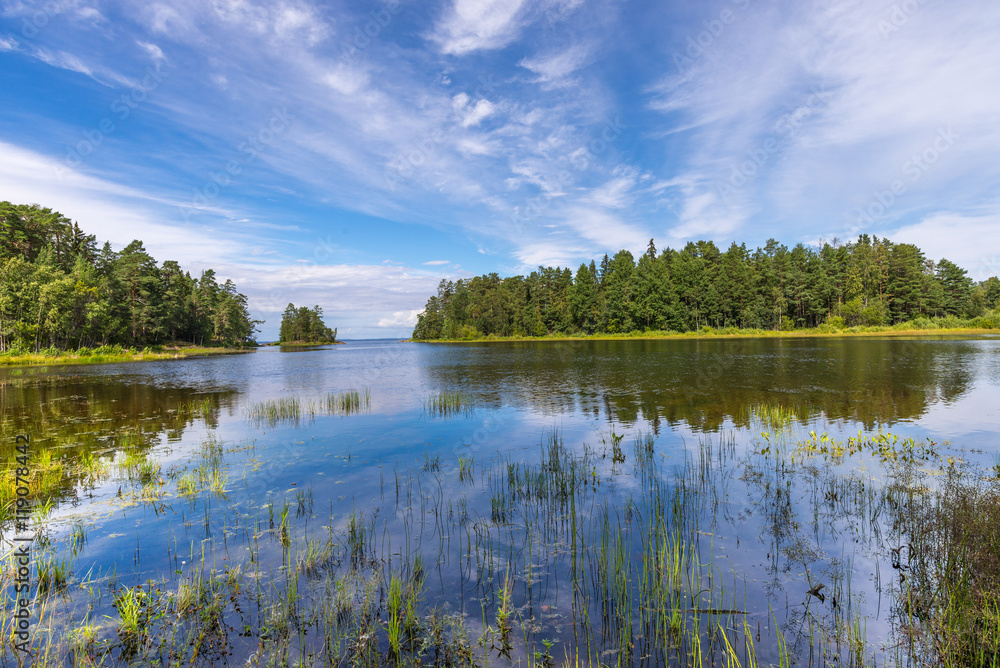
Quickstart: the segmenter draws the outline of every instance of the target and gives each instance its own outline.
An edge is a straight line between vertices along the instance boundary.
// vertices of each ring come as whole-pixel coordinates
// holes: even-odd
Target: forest
[[[44,348],[67,350],[101,346],[152,346],[181,341],[201,345],[252,345],[258,322],[250,318],[246,298],[229,279],[220,285],[212,269],[205,270],[195,279],[173,260],[158,264],[138,239],[116,253],[108,242],[99,249],[95,235],[85,234],[76,223],[56,211],[36,205],[17,205],[0,201],[0,352],[38,351]]]
[[[491,336],[542,336],[554,334],[607,334],[653,331],[739,330],[743,329],[782,330],[894,325],[905,322],[930,322],[932,318],[949,318],[953,323],[983,316],[1000,306],[1000,281],[995,276],[978,284],[968,277],[966,270],[947,260],[932,261],[917,246],[862,234],[854,243],[824,243],[818,248],[798,244],[792,250],[772,239],[754,251],[734,242],[724,253],[711,241],[690,242],[681,250],[666,249],[658,253],[652,238],[646,252],[636,261],[631,252],[623,249],[598,263],[581,264],[574,274],[569,268],[540,267],[527,276],[499,277],[496,273],[440,283],[437,293],[429,298],[413,332],[412,339],[467,339]]]
[[[323,320],[323,309],[318,305],[312,308],[304,307],[297,307],[290,302],[283,313],[279,333],[279,343],[311,343],[320,342],[327,343],[336,341],[337,331],[326,326]]]

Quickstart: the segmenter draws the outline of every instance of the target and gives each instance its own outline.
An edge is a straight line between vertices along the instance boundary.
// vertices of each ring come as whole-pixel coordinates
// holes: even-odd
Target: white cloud
[[[431,266],[446,265],[451,262],[448,260],[434,260],[421,263],[426,266]]]
[[[103,85],[111,87],[115,84],[119,86],[131,87],[135,86],[135,82],[113,70],[103,66],[91,66],[74,54],[64,51],[52,51],[43,47],[36,47],[27,54],[55,68],[64,69],[82,74],[89,77]]]
[[[324,310],[327,322],[346,326],[343,332],[357,336],[385,334],[406,335],[416,322],[416,314],[422,311],[428,297],[434,293],[441,277],[395,265],[337,264],[288,264],[267,268],[222,263],[214,265],[220,273],[233,278],[241,292],[248,294],[250,311],[268,320],[267,330],[277,332],[278,315],[288,303],[320,305]],[[379,329],[394,329],[394,332],[378,332]]]
[[[521,27],[520,15],[522,7],[526,5],[525,0],[454,0],[451,7],[437,25],[431,39],[437,43],[443,54],[461,55],[479,50],[500,48],[505,46],[516,38]]]
[[[152,60],[157,63],[166,61],[166,57],[160,47],[152,43],[140,41],[137,40],[137,44],[145,51],[147,52]]]
[[[899,227],[889,232],[888,236],[893,242],[914,244],[924,251],[926,259],[935,260],[947,259],[966,269],[973,280],[983,280],[991,276],[1000,276],[1000,203],[996,203],[992,212],[973,215],[945,212],[934,213],[916,223]]]
[[[17,41],[12,38],[5,38],[0,35],[0,51],[12,51],[17,49],[18,45]]]
[[[158,260],[175,259],[196,269],[211,266],[215,260],[242,257],[249,247],[237,237],[229,236],[225,238],[199,226],[182,224],[181,210],[168,200],[69,168],[65,163],[11,144],[0,142],[0,180],[16,203],[26,204],[35,203],[58,210],[78,222],[87,233],[95,234],[100,241],[111,241],[118,249],[138,237]]]
[[[591,208],[575,207],[567,210],[561,217],[565,226],[570,228],[583,238],[593,242],[596,251],[604,252],[624,248],[631,249],[644,248],[651,235],[642,227],[628,224],[615,215],[608,212]]]
[[[854,0],[832,4],[816,0],[787,11],[757,11],[738,14],[738,23],[714,40],[680,73],[672,62],[653,93],[651,107],[665,113],[661,135],[682,148],[681,167],[672,177],[685,184],[675,195],[681,223],[672,231],[675,235],[729,234],[755,223],[772,228],[759,235],[784,234],[783,226],[808,224],[851,229],[857,217],[849,212],[868,203],[900,176],[901,167],[915,153],[923,151],[941,128],[953,127],[961,138],[944,158],[923,173],[880,224],[940,207],[940,202],[952,202],[956,191],[970,205],[993,195],[1000,171],[994,157],[1000,150],[995,91],[1000,90],[1000,71],[989,63],[1000,62],[1000,6],[966,0],[948,4],[922,3],[896,31],[879,30],[895,5]],[[734,185],[722,200],[720,194],[727,185]],[[964,46],[955,49],[956,35]]]
[[[342,63],[339,63],[324,74],[322,79],[324,83],[337,92],[343,95],[353,95],[366,86],[368,79],[366,74],[359,70]]]
[[[142,12],[147,23],[152,31],[180,40],[184,42],[198,38],[201,32],[196,29],[193,20],[167,2],[154,2],[143,7]]]
[[[537,56],[523,59],[519,62],[519,66],[529,70],[538,75],[535,81],[537,83],[547,83],[563,79],[587,64],[590,57],[590,50],[588,46],[581,44],[576,44],[562,51]]]
[[[70,70],[93,77],[94,75],[90,67],[83,63],[81,59],[72,54],[64,52],[52,52],[43,48],[39,48],[34,51],[34,56],[43,62],[53,67]]]
[[[417,316],[425,309],[421,308],[393,312],[391,316],[382,318],[377,323],[377,327],[394,328],[406,327],[411,328],[417,324]]]
[[[468,109],[468,114],[462,119],[462,127],[468,127],[478,125],[480,122],[494,113],[495,109],[494,105],[489,100],[481,99]]]
[[[512,270],[525,273],[533,270],[539,266],[570,266],[580,258],[587,255],[590,250],[585,246],[569,243],[567,239],[560,239],[552,241],[540,241],[525,245],[516,250],[514,254],[516,258],[521,264]]]
[[[608,181],[599,187],[591,189],[584,200],[601,208],[624,208],[634,200],[633,190],[637,184],[638,176],[637,170],[631,169]]]

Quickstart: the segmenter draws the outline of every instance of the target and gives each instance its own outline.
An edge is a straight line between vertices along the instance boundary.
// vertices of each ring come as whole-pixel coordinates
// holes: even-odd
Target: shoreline
[[[256,347],[227,348],[192,347],[165,348],[159,351],[143,350],[126,351],[103,354],[80,354],[68,351],[55,355],[47,355],[40,353],[31,353],[7,356],[0,355],[0,367],[18,367],[60,365],[79,365],[108,363],[153,361],[191,358],[196,357],[247,353],[255,351]]]
[[[344,345],[345,341],[338,341],[309,342],[299,341],[281,343],[283,342],[275,342],[260,344],[259,347],[314,347],[330,345]]]
[[[565,335],[493,337],[483,337],[468,339],[405,339],[407,343],[446,343],[450,344],[473,343],[594,341],[649,340],[673,340],[678,339],[709,340],[769,338],[847,338],[866,337],[887,338],[891,337],[947,335],[952,336],[972,336],[989,335],[1000,336],[1000,330],[987,328],[915,329],[895,329],[886,326],[885,328],[858,328],[858,331],[844,330],[833,332],[819,331],[815,329],[783,331],[765,330],[744,330],[736,332],[707,332],[701,331],[679,332],[659,332],[623,334]]]

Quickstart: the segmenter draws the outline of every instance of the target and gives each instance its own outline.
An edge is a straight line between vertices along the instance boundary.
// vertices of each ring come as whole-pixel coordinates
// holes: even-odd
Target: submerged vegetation
[[[731,336],[740,332],[810,330],[821,333],[899,326],[909,329],[1000,329],[1000,279],[993,277],[976,285],[963,269],[948,260],[929,261],[918,247],[862,234],[855,243],[827,243],[816,249],[799,244],[791,250],[773,240],[752,252],[736,243],[723,253],[710,241],[691,242],[680,251],[668,249],[658,253],[652,239],[646,252],[636,261],[627,249],[597,263],[581,264],[574,276],[569,268],[541,267],[527,276],[502,278],[495,274],[441,283],[421,314],[411,337],[417,340],[537,337],[557,335],[665,335],[672,332],[696,332]]]

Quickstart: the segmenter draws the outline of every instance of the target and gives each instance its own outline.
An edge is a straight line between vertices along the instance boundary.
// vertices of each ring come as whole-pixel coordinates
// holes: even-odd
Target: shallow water
[[[434,344],[363,341],[315,349],[262,348],[252,354],[137,363],[0,370],[6,459],[13,460],[13,434],[31,434],[34,455],[49,450],[66,459],[64,479],[46,518],[33,518],[35,558],[69,554],[74,528],[86,536],[71,558],[70,585],[46,603],[49,616],[35,623],[58,637],[81,620],[96,626],[111,660],[123,659],[110,596],[94,602],[80,585],[112,582],[120,587],[148,583],[173,592],[209,568],[220,574],[238,563],[244,591],[267,581],[273,598],[289,589],[287,565],[319,536],[337,546],[322,569],[302,568],[301,598],[316,599],[334,577],[376,578],[423,560],[421,608],[457,614],[473,641],[496,623],[497,592],[510,572],[515,643],[497,650],[496,638],[477,646],[479,664],[580,657],[581,663],[656,665],[691,649],[649,621],[650,607],[668,602],[643,584],[656,517],[670,515],[669,530],[694,556],[675,607],[705,639],[706,655],[723,648],[722,633],[745,654],[749,635],[760,660],[777,663],[779,632],[798,665],[816,665],[850,656],[845,628],[863,620],[864,657],[888,657],[900,625],[898,572],[889,549],[902,543],[884,513],[886,485],[931,486],[948,457],[989,471],[1000,454],[1000,339],[917,338],[762,339]],[[905,470],[888,468],[871,452],[833,461],[817,456],[788,457],[812,431],[839,440],[881,432],[936,444],[934,453]],[[261,402],[297,396],[304,406],[335,393],[368,389],[371,405],[356,411],[301,410],[298,419],[252,419],[250,410]],[[364,655],[357,642],[324,647],[322,624],[300,622],[281,658],[322,665]],[[242,639],[237,631],[262,623],[243,607],[224,613],[230,631],[204,659],[236,665],[265,659],[256,639]],[[527,489],[519,466],[574,487],[568,494]],[[442,392],[461,392],[468,406],[446,416],[429,409],[426,400]],[[125,451],[161,466],[145,487],[126,471]],[[615,565],[604,522],[620,540],[623,587],[609,585]],[[212,470],[226,479],[214,492],[203,479],[189,495],[178,486],[185,475],[207,477]],[[106,465],[98,476],[70,471],[88,453]],[[779,431],[761,416],[777,406],[793,415]],[[287,544],[276,527],[285,502],[289,509]],[[540,465],[555,443],[564,467]],[[367,525],[362,551],[348,533]],[[384,601],[371,613],[386,627]],[[360,583],[351,606],[363,607]],[[824,598],[807,593],[822,581]],[[180,620],[181,633],[196,623]]]

